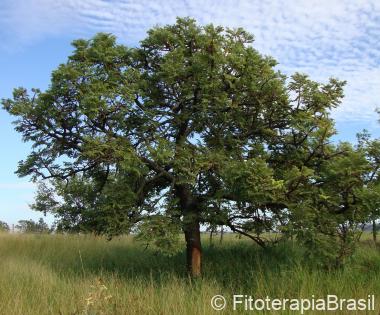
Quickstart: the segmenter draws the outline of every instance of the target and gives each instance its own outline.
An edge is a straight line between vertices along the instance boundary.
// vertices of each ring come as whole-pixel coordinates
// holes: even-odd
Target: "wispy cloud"
[[[344,105],[334,112],[336,120],[374,120],[374,107],[380,107],[380,2],[376,0],[358,1],[316,0],[306,1],[297,0],[281,1],[191,0],[171,0],[160,2],[154,0],[138,1],[74,0],[3,0],[0,6],[0,35],[3,39],[1,49],[26,46],[52,36],[69,36],[74,38],[80,36],[89,36],[98,31],[114,32],[121,41],[134,45],[145,36],[146,30],[155,25],[175,22],[176,16],[190,16],[196,18],[200,24],[211,23],[234,27],[242,26],[254,34],[256,39],[255,46],[259,51],[275,57],[280,63],[279,69],[288,74],[298,71],[310,74],[313,79],[326,80],[331,75],[348,81]]]

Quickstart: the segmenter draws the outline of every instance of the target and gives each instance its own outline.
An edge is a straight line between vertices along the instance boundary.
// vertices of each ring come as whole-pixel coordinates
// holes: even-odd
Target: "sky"
[[[174,23],[177,16],[195,18],[200,25],[209,23],[231,27],[243,27],[255,36],[254,47],[263,54],[272,56],[279,62],[278,69],[288,75],[297,72],[307,73],[314,80],[325,82],[332,76],[347,81],[345,97],[341,106],[332,113],[339,133],[335,140],[354,141],[356,133],[366,128],[375,138],[380,137],[380,125],[374,108],[380,107],[380,0],[347,1],[321,0],[285,1],[239,0],[168,0],[164,1],[130,0],[0,0],[0,98],[11,97],[13,88],[18,87],[47,89],[51,73],[60,63],[64,63],[72,51],[71,41],[78,38],[89,38],[98,32],[115,33],[119,42],[131,46],[138,46],[150,27]],[[30,150],[30,143],[23,143],[21,137],[13,128],[12,119],[4,110],[0,109],[0,220],[13,224],[22,219],[38,219],[42,214],[30,210],[28,205],[32,203],[36,188],[27,178],[18,178],[14,173],[20,160],[24,159]],[[54,220],[49,215],[45,220],[50,223]]]

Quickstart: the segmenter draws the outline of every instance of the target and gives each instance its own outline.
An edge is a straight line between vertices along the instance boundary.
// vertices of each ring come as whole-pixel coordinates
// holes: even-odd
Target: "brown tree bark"
[[[187,267],[188,272],[191,277],[197,277],[201,276],[201,271],[202,249],[201,243],[200,228],[199,213],[200,205],[197,201],[191,194],[190,189],[184,185],[177,185],[175,190],[182,210],[183,216],[183,229],[185,236],[186,245]]]
[[[200,225],[198,221],[196,221],[186,224],[185,229],[186,250],[187,258],[187,269],[191,277],[197,277],[201,276],[202,249],[201,242],[200,229]]]

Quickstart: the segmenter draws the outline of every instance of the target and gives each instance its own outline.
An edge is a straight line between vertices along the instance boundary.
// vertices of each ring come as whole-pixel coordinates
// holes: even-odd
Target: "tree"
[[[380,139],[371,139],[371,135],[365,129],[363,132],[358,134],[358,147],[364,152],[366,160],[369,162],[370,170],[364,180],[365,181],[364,185],[373,192],[372,196],[367,196],[366,200],[367,206],[370,212],[368,221],[372,223],[372,230],[373,240],[376,245],[377,239],[377,230],[378,228],[376,222],[380,216],[380,173]]]
[[[51,180],[50,188],[46,185],[36,203],[36,209],[52,212],[68,226],[83,227],[112,235],[127,232],[141,225],[154,236],[173,238],[175,228],[182,229],[185,235],[188,271],[194,276],[201,275],[201,249],[200,226],[206,224],[227,226],[233,231],[249,237],[261,246],[266,244],[263,233],[276,230],[290,222],[292,208],[302,196],[298,191],[309,184],[311,175],[321,162],[335,154],[329,147],[329,139],[335,132],[329,111],[341,102],[344,83],[332,78],[326,85],[313,82],[306,75],[296,74],[289,79],[275,69],[276,60],[260,55],[252,46],[253,36],[240,28],[232,30],[211,25],[199,26],[191,19],[178,19],[176,24],[151,29],[139,48],[130,48],[117,44],[114,35],[98,34],[93,39],[73,41],[75,52],[52,75],[51,86],[44,92],[34,88],[31,95],[23,88],[15,89],[12,99],[3,100],[3,107],[16,118],[16,130],[23,134],[24,141],[33,141],[33,149],[26,160],[20,162],[17,173],[21,176],[31,175],[34,180]],[[155,228],[146,228],[151,223]]]
[[[6,222],[0,221],[0,232],[9,232],[10,229],[8,224]]]
[[[29,220],[19,220],[17,225],[16,226],[16,227],[20,232],[25,233],[46,233],[50,232],[48,225],[44,222],[43,218],[39,218],[38,223],[31,219]]]
[[[335,149],[338,154],[334,158],[324,161],[312,176],[313,180],[302,193],[308,194],[308,198],[302,198],[302,202],[293,205],[292,220],[292,230],[307,247],[309,251],[309,257],[327,267],[338,267],[342,265],[345,259],[351,255],[371,212],[371,205],[378,202],[378,189],[365,183],[372,170],[366,158],[365,152],[360,148],[356,150],[350,143],[340,143]]]

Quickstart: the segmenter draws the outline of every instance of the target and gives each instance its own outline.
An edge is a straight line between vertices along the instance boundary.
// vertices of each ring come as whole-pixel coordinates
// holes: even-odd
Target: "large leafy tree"
[[[176,24],[152,29],[137,49],[117,44],[113,35],[99,34],[92,39],[73,41],[75,50],[66,63],[53,72],[50,86],[44,93],[36,89],[29,93],[23,88],[15,89],[13,99],[3,100],[4,108],[17,117],[16,128],[27,141],[33,141],[33,148],[26,160],[20,162],[18,172],[20,176],[32,175],[34,179],[52,179],[53,188],[43,187],[35,208],[54,212],[65,226],[80,226],[111,234],[126,232],[137,225],[148,233],[158,234],[162,244],[165,235],[173,236],[180,227],[186,236],[188,270],[195,276],[201,274],[201,249],[200,228],[201,224],[226,225],[234,231],[246,235],[264,247],[263,232],[278,231],[279,227],[288,225],[294,204],[306,196],[304,188],[313,183],[311,176],[323,162],[338,154],[329,144],[329,139],[335,132],[328,111],[340,103],[344,82],[332,79],[326,84],[319,84],[298,73],[289,79],[275,70],[276,63],[272,58],[262,56],[252,47],[253,37],[242,29],[226,29],[212,25],[198,26],[192,19],[178,19]],[[59,200],[52,197],[55,192],[62,196]]]

